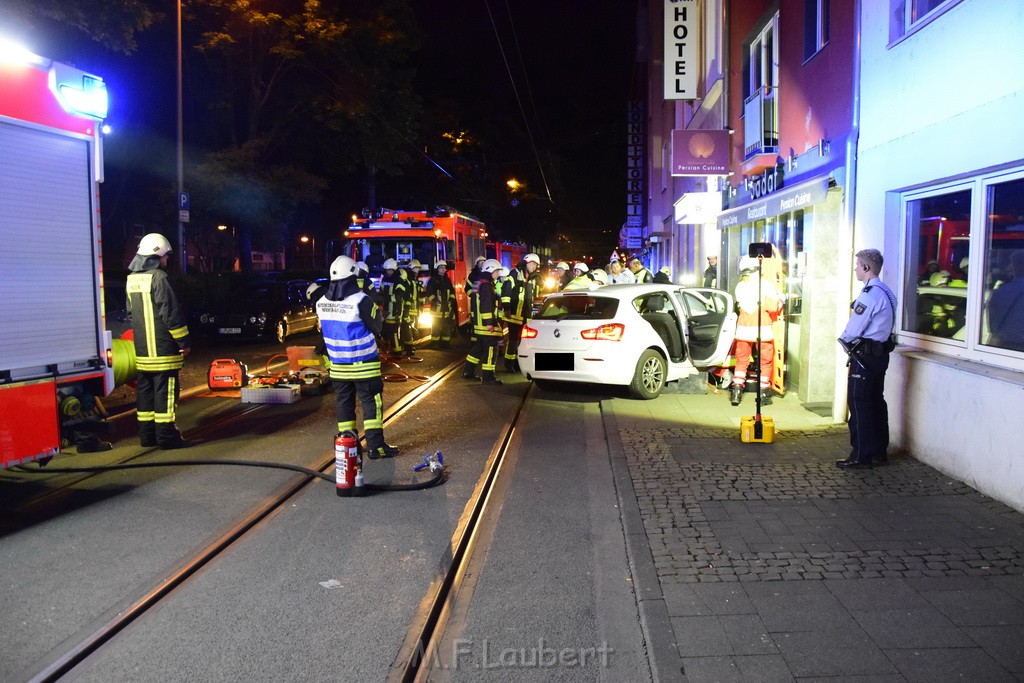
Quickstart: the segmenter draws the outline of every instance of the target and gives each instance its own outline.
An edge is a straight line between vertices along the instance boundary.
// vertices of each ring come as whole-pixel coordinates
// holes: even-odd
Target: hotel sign
[[[730,161],[729,132],[725,130],[672,130],[670,138],[671,142],[671,176],[681,176],[727,175]]]
[[[697,98],[699,58],[698,23],[697,0],[662,0],[664,4],[664,100],[681,99],[691,100]]]

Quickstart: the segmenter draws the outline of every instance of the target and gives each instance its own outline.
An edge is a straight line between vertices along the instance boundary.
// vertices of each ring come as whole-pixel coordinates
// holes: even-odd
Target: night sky
[[[553,211],[561,230],[570,233],[576,248],[612,248],[625,215],[625,110],[633,88],[635,37],[636,2],[598,3],[570,0],[555,2],[496,0],[409,0],[426,37],[417,59],[417,91],[427,101],[442,96],[486,142],[491,170],[527,183],[519,217],[538,210]],[[125,195],[136,191],[123,179],[144,174],[173,189],[175,169],[174,30],[172,7],[165,21],[138,36],[139,48],[132,56],[122,56],[100,47],[73,30],[37,20],[5,29],[35,52],[72,64],[103,77],[112,96],[109,123],[114,130],[105,147],[109,181],[102,187],[105,230],[130,232],[132,223],[152,219],[123,210]],[[330,232],[363,205],[361,192],[334,187],[316,219],[323,223],[314,229]],[[410,176],[383,181],[378,195],[379,205],[397,208],[409,190]],[[457,176],[444,202],[473,214],[471,199]],[[190,57],[186,52],[185,120],[199,113],[188,81]],[[412,164],[430,163],[419,154]],[[508,223],[515,223],[517,214],[512,210]]]

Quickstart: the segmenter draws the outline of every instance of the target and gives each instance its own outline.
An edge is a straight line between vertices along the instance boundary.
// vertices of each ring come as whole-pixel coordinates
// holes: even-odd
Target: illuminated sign
[[[682,176],[727,175],[729,166],[729,133],[725,130],[671,130],[671,176]]]
[[[632,101],[628,103],[627,124],[627,215],[626,222],[628,226],[642,228],[644,224],[644,196],[645,192],[644,173],[645,156],[644,151],[644,126],[643,103],[639,101]]]
[[[795,210],[805,208],[824,201],[828,193],[829,177],[825,177],[799,184],[756,201],[752,201],[748,203],[721,213],[718,217],[717,222],[719,228],[729,228]]]
[[[698,16],[696,0],[664,0],[664,57],[663,64],[664,74],[664,99],[697,99],[699,48],[697,32]]]

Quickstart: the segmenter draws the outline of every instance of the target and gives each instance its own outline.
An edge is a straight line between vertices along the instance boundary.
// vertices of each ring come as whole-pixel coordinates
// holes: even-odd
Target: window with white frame
[[[962,0],[890,0],[890,42],[894,42],[917,27],[934,19],[957,4]]]
[[[769,97],[778,84],[778,68],[779,60],[777,39],[779,16],[777,12],[773,17],[759,32],[752,40],[749,46],[747,65],[747,79],[745,97],[763,90]]]
[[[830,11],[829,0],[804,0],[804,57],[805,61],[822,49],[829,42],[829,17]]]
[[[1011,172],[1002,171],[932,189],[905,194],[903,198],[905,237],[903,280],[902,333],[926,348],[963,357],[1018,366],[1024,358],[1024,168]]]

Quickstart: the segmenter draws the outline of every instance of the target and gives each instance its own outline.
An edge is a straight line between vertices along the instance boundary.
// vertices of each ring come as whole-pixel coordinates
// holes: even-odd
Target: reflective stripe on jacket
[[[497,316],[497,299],[493,281],[481,279],[477,283],[477,290],[471,296],[470,307],[474,334],[485,336],[502,336],[502,331]],[[488,329],[489,325],[494,329]]]

